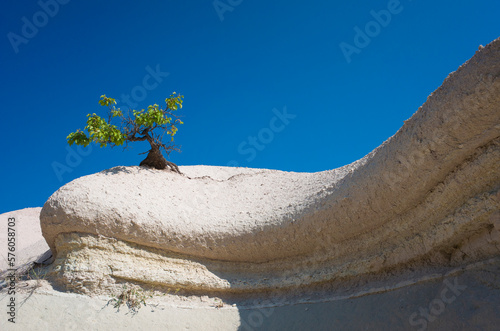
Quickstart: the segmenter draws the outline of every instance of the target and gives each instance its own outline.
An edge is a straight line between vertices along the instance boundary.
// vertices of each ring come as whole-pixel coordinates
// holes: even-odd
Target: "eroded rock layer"
[[[424,268],[431,265],[456,266],[500,255],[500,39],[477,51],[471,59],[450,75],[393,137],[362,159],[342,168],[316,173],[297,173],[258,169],[215,167],[181,167],[182,174],[137,167],[118,167],[78,179],[62,187],[49,198],[41,212],[42,231],[55,256],[52,275],[61,285],[83,292],[100,292],[120,281],[125,281],[202,291],[249,291],[306,286],[409,266]]]

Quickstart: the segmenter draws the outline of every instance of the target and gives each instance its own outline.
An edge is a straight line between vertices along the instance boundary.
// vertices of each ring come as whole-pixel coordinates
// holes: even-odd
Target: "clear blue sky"
[[[149,146],[138,143],[125,152],[122,148],[67,149],[66,137],[71,131],[85,127],[86,113],[104,114],[105,109],[97,105],[101,93],[116,98],[125,109],[135,102],[140,109],[152,103],[161,103],[173,90],[184,95],[183,124],[176,139],[184,151],[171,154],[170,160],[180,165],[227,165],[304,172],[312,172],[336,168],[360,159],[395,133],[447,76],[473,55],[480,44],[486,44],[500,36],[500,3],[496,1],[432,1],[428,0],[374,1],[259,1],[241,0],[143,1],[44,0],[3,2],[1,14],[1,89],[3,138],[0,143],[1,212],[42,205],[55,190],[73,179],[119,165],[138,165]]]

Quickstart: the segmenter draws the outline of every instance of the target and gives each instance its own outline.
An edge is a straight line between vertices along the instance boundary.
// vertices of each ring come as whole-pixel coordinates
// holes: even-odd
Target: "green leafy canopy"
[[[120,109],[115,107],[117,101],[104,95],[101,96],[99,102],[100,105],[108,108],[108,115],[107,119],[101,117],[95,113],[87,115],[87,124],[83,130],[78,130],[69,134],[67,138],[69,145],[78,145],[87,146],[92,142],[98,143],[102,148],[109,144],[112,146],[119,146],[131,141],[139,141],[146,140],[151,143],[163,148],[168,152],[174,146],[168,146],[162,143],[163,134],[155,133],[158,131],[165,133],[171,136],[171,143],[178,130],[177,125],[183,123],[174,112],[180,108],[182,108],[183,96],[174,92],[169,97],[165,99],[166,106],[163,110],[158,104],[150,105],[147,109],[137,110],[131,110],[132,116],[125,117],[123,113]],[[111,122],[118,122],[119,127]]]

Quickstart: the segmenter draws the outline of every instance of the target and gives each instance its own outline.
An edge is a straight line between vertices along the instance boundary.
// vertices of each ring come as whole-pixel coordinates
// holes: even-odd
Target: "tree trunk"
[[[169,166],[171,170],[180,174],[180,170],[178,168],[174,163],[167,161],[161,152],[159,146],[152,144],[151,148],[147,156],[140,164],[140,166],[146,166],[161,170],[162,170]]]

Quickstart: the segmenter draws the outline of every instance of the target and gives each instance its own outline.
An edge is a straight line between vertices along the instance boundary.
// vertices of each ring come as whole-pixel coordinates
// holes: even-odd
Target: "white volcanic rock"
[[[44,256],[49,257],[46,253],[50,250],[41,232],[39,215],[42,208],[38,207],[36,208],[29,208],[8,212],[0,215],[0,243],[2,243],[2,248],[0,251],[0,275],[9,269],[7,244],[8,242],[8,232],[15,232],[15,251],[13,252],[15,259],[15,269],[36,261],[43,262],[39,260]],[[14,218],[15,222],[14,231],[8,231],[8,222],[9,218]]]
[[[70,289],[86,292],[105,290],[120,281],[206,291],[246,291],[296,287],[384,272],[392,268],[454,266],[500,255],[500,171],[500,40],[496,40],[476,53],[471,59],[450,75],[393,137],[362,159],[342,168],[316,173],[298,173],[259,169],[196,166],[180,168],[184,175],[139,167],[117,167],[78,179],[62,187],[49,198],[41,212],[42,232],[52,250],[57,255],[52,274],[55,280]]]

